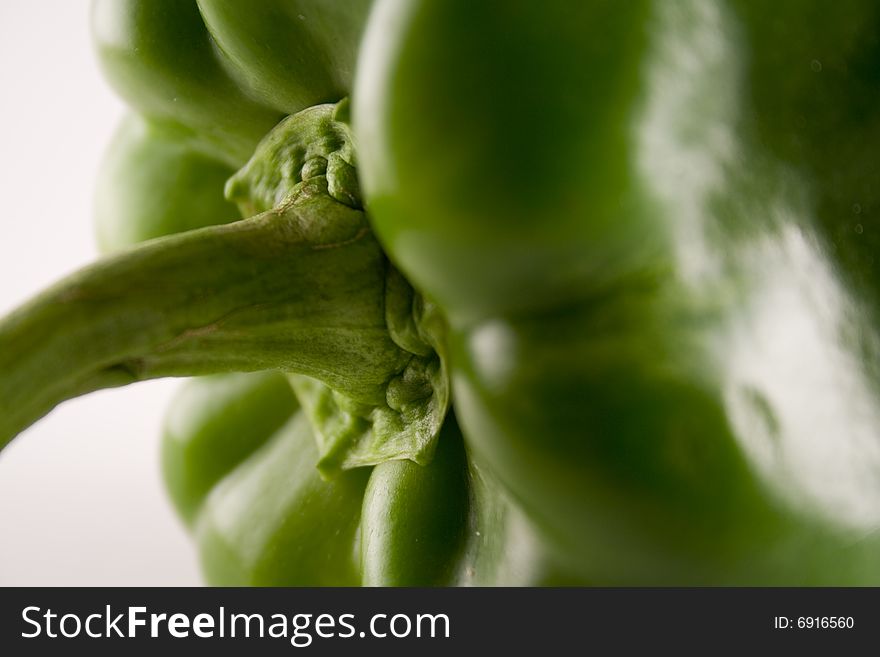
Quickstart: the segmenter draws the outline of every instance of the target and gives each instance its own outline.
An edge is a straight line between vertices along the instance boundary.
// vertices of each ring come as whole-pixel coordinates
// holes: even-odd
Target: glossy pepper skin
[[[237,80],[262,103],[286,114],[292,114],[317,104],[337,101],[348,95],[352,85],[359,41],[373,0],[353,0],[318,2],[311,0],[260,0],[244,3],[233,0],[199,0],[198,5],[206,26]]]
[[[504,12],[462,0],[382,0],[372,15],[353,98],[361,174],[373,225],[390,256],[417,288],[436,299],[451,320],[453,399],[469,445],[571,557],[569,563],[592,582],[643,584],[860,584],[880,582],[878,411],[876,246],[874,141],[879,115],[870,107],[878,92],[878,8],[871,2],[825,3],[675,2],[506,3]]]
[[[277,372],[208,375],[185,382],[167,413],[162,444],[162,468],[167,490],[179,515],[195,537],[206,582],[219,585],[346,585],[391,586],[571,584],[575,581],[559,567],[534,528],[491,478],[468,459],[455,420],[447,420],[433,461],[426,467],[397,459],[325,482],[317,472],[315,442],[287,378]],[[238,216],[238,209],[223,197],[224,182],[234,173],[181,127],[133,114],[122,121],[100,171],[95,216],[101,248],[111,252],[129,248],[142,241],[220,223]],[[203,3],[201,9],[229,14],[240,10],[238,4]],[[229,30],[248,24],[232,21],[223,37],[212,30],[222,48],[229,42]],[[240,182],[228,185],[228,196],[246,194]],[[321,13],[313,3],[299,3],[297,11],[311,7],[310,18]],[[346,3],[329,15],[335,21],[351,8]],[[262,54],[262,66],[288,66],[290,62],[273,62]],[[233,34],[236,44],[246,43],[247,35]]]
[[[351,471],[331,482],[323,481],[315,466],[318,458],[314,437],[283,374],[267,372],[192,379],[181,391],[169,411],[163,443],[163,468],[169,490],[180,514],[193,528],[206,581],[229,586],[253,585],[348,586],[358,584],[355,542],[367,470]]]
[[[867,585],[880,583],[880,388],[877,279],[876,154],[880,8],[868,0],[760,2],[756,0],[612,0],[478,3],[463,0],[275,1],[177,3],[97,0],[93,14],[98,53],[110,80],[141,116],[123,131],[104,171],[114,195],[102,220],[109,248],[128,249],[74,275],[0,322],[0,444],[72,395],[157,376],[214,374],[188,383],[169,412],[162,463],[172,499],[198,541],[207,581],[214,584],[519,585]],[[240,166],[224,188],[245,219],[231,224],[216,179]]]
[[[94,207],[97,242],[103,252],[112,252],[146,240],[206,226],[238,220],[241,216],[236,206],[223,197],[222,188],[234,171],[223,162],[216,160],[194,148],[186,134],[164,125],[158,125],[137,115],[129,115],[121,122],[105,155],[98,176]]]
[[[395,586],[572,584],[543,546],[539,535],[499,488],[469,464],[458,427],[450,417],[443,430],[435,459],[426,467],[407,461],[390,461],[371,469],[359,467],[329,481],[320,476],[315,438],[286,378],[277,371],[195,378],[185,384],[167,412],[162,447],[163,474],[176,510],[195,535],[207,583],[224,586]]]
[[[155,121],[169,124],[186,133],[195,144],[236,168],[247,160],[261,137],[281,118],[281,114],[251,98],[232,77],[218,54],[194,0],[158,0],[151,2],[136,0],[96,0],[91,7],[92,34],[98,58],[105,76],[117,92],[136,110]]]

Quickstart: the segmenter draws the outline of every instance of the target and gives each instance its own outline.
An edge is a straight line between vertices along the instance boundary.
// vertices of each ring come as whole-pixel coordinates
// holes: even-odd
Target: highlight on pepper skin
[[[711,0],[475,3],[471,0],[266,0],[253,7],[223,0],[94,0],[92,23],[99,64],[129,110],[99,174],[98,221],[107,256],[53,286],[0,322],[0,439],[5,443],[63,401],[95,390],[160,377],[189,377],[170,407],[161,441],[164,479],[175,508],[192,535],[208,585],[525,586],[880,585],[880,384],[875,222],[876,156],[880,7],[874,2]]]

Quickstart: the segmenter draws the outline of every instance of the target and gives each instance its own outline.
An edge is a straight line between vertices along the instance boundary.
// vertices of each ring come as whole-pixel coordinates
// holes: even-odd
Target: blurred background
[[[187,586],[200,584],[194,549],[166,499],[159,474],[159,437],[164,409],[180,381],[164,380],[98,393],[66,403],[14,440],[0,455],[0,586]],[[0,314],[5,314],[46,285],[97,257],[92,224],[92,197],[99,161],[124,108],[101,78],[89,41],[88,0],[6,0],[0,4],[0,207]]]

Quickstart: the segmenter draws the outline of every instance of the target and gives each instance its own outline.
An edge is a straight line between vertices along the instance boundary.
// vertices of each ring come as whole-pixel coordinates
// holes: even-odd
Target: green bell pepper
[[[461,435],[452,417],[444,425],[435,459],[425,467],[405,460],[350,470],[328,482],[318,474],[316,441],[285,376],[274,372],[202,376],[186,383],[169,408],[162,445],[162,462],[166,485],[177,510],[196,538],[206,581],[214,585],[305,586],[330,585],[417,586],[492,584],[523,585],[571,583],[546,550],[534,529],[498,487],[469,466]]]
[[[85,268],[0,322],[0,445],[64,400],[91,390],[161,376],[218,375],[190,382],[172,408],[162,454],[171,497],[197,537],[208,582],[223,584],[451,585],[456,584],[880,584],[880,489],[877,248],[875,144],[879,8],[867,0],[762,2],[743,0],[505,2],[504,9],[462,0],[268,1],[249,7],[221,2],[98,2],[93,12],[99,55],[110,80],[144,118],[152,142],[135,133],[107,166],[116,196],[104,210],[112,246],[168,233]],[[244,164],[224,188],[246,219],[231,223],[219,195],[221,172]],[[152,183],[161,199],[146,209]]]
[[[282,117],[277,111],[262,105],[247,94],[229,73],[227,65],[218,54],[194,0],[93,0],[91,14],[92,34],[99,61],[106,77],[117,92],[134,108],[155,122],[169,124],[189,137],[197,146],[236,167],[248,159],[258,141]]]
[[[359,41],[373,0],[256,0],[245,3],[234,0],[198,0],[198,5],[208,30],[229,64],[229,69],[244,88],[262,103],[286,114],[293,114],[314,105],[337,101],[347,95],[351,89]]]
[[[95,219],[98,244],[103,252],[113,252],[146,240],[219,223],[227,223],[241,218],[238,208],[223,197],[222,190],[233,169],[193,148],[186,136],[166,126],[155,125],[139,116],[132,115],[125,118],[119,126],[106,153],[99,173],[95,199]]]
[[[360,168],[374,228],[390,256],[417,289],[434,298],[449,316],[454,404],[470,444],[592,582],[618,584],[856,584],[880,581],[877,374],[876,221],[872,220],[877,175],[872,162],[877,121],[867,107],[877,95],[877,3],[759,2],[590,2],[506,3],[504,12],[462,0],[390,0],[379,3],[368,31],[353,99]]]
[[[187,383],[169,409],[162,451],[163,469],[167,486],[182,518],[193,528],[207,582],[222,585],[354,585],[358,583],[355,545],[362,498],[368,472],[360,468],[326,483],[316,470],[317,449],[310,427],[300,412],[291,388],[283,375],[269,372],[197,378]]]

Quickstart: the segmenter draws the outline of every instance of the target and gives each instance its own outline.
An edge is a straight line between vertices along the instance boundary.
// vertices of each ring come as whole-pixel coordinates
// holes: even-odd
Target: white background
[[[0,454],[0,586],[25,585],[186,586],[200,583],[193,546],[171,509],[161,484],[157,458],[162,414],[179,382],[167,380],[96,393],[64,404],[19,437]],[[4,314],[49,283],[96,257],[91,218],[93,188],[101,156],[124,109],[102,79],[89,41],[88,0],[0,1],[0,314]]]

